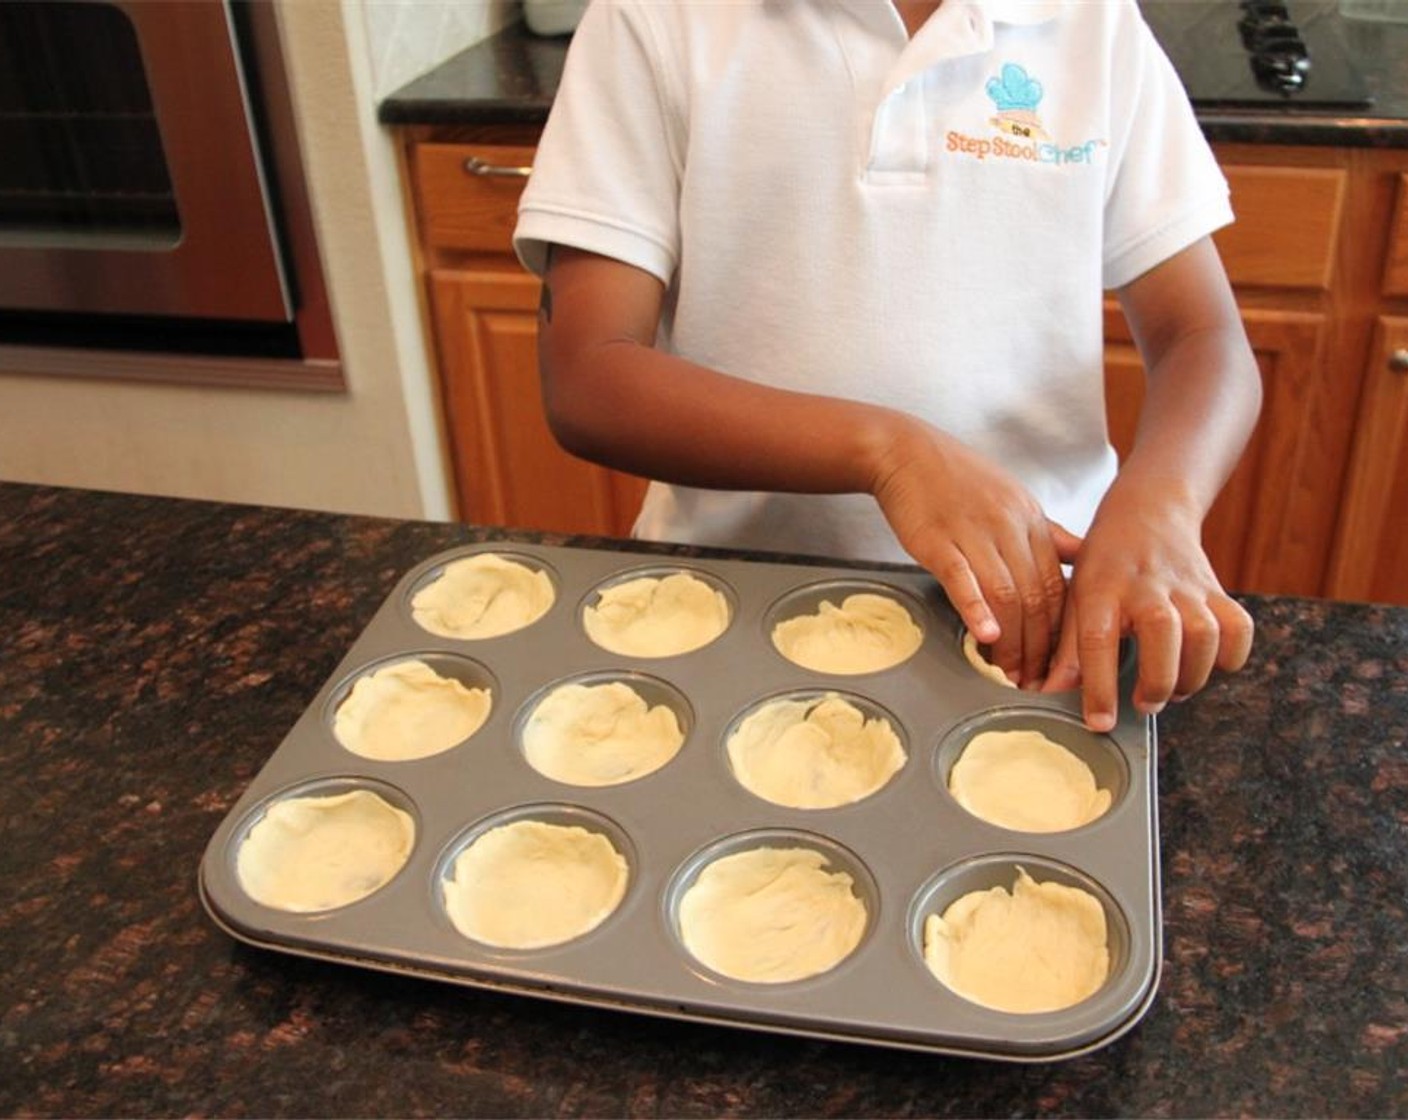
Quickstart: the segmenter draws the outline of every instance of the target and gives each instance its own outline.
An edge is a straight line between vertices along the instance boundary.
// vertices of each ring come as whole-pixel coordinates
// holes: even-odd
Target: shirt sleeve
[[[1117,34],[1113,78],[1112,134],[1104,217],[1103,284],[1108,290],[1122,286],[1233,219],[1227,183],[1200,128],[1179,77],[1132,3]]]
[[[668,286],[679,258],[678,208],[682,160],[681,113],[673,106],[664,82],[657,35],[646,8],[612,0],[593,0],[574,33],[561,80],[519,207],[513,247],[524,266],[540,276],[545,268],[548,244],[558,243],[612,257],[650,272]]]

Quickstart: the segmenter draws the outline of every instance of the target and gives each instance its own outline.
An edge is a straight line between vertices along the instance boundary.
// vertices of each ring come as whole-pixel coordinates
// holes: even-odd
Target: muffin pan
[[[1110,735],[1093,734],[1080,723],[1078,695],[1022,693],[981,677],[962,655],[962,625],[933,579],[918,570],[842,568],[495,542],[455,549],[424,561],[402,579],[212,837],[199,868],[201,897],[213,919],[237,939],[275,950],[570,1002],[825,1038],[1020,1061],[1074,1056],[1113,1041],[1141,1018],[1155,994],[1161,957],[1154,724],[1129,704],[1134,658],[1123,662],[1121,720]],[[1090,891],[1106,910],[1111,971],[1101,990],[1062,1011],[1015,1015],[984,1008],[947,990],[923,964],[924,920],[970,890],[1012,885],[1020,866],[1037,881],[1054,880]],[[810,848],[851,879],[868,917],[858,945],[824,973],[784,983],[742,982],[717,974],[688,954],[679,932],[678,901],[713,858],[762,846]],[[629,878],[619,904],[589,932],[561,944],[519,951],[478,943],[459,933],[445,911],[443,885],[463,848],[497,825],[519,819],[580,826],[605,837],[625,861]],[[312,914],[262,906],[243,891],[236,867],[240,846],[270,805],[289,797],[328,796],[366,788],[411,816],[416,834],[408,861],[389,882],[354,903]],[[732,774],[725,741],[742,716],[770,699],[834,692],[890,720],[908,756],[902,768],[870,796],[834,809],[792,809],[773,804],[743,789]],[[658,770],[617,785],[573,786],[546,777],[528,764],[519,741],[523,722],[545,693],[563,682],[618,680],[675,711],[686,734],[682,748]],[[967,814],[947,791],[947,773],[968,739],[985,729],[1036,728],[1088,762],[1113,804],[1099,820],[1063,833],[1030,834],[1006,830]],[[407,761],[378,761],[353,755],[333,737],[333,714],[360,675],[410,656],[493,694],[490,715],[476,733],[443,753]],[[722,589],[731,613],[726,632],[704,647],[671,657],[633,659],[601,649],[584,634],[581,616],[601,587],[630,577],[685,571]],[[454,559],[488,551],[547,572],[557,596],[549,612],[522,630],[478,641],[438,637],[415,624],[410,598]],[[887,595],[905,605],[924,634],[917,653],[892,669],[846,676],[812,672],[786,660],[770,640],[775,623],[860,590]]]

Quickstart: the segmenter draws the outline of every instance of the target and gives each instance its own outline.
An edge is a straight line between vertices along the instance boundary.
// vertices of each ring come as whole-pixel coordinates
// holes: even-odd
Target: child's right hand
[[[909,417],[900,420],[879,459],[872,492],[903,548],[937,578],[976,641],[991,646],[992,661],[1021,687],[1040,688],[1059,637],[1067,587],[1061,564],[1072,562],[1082,541],[1046,518],[1035,498],[1013,477],[954,438]]]

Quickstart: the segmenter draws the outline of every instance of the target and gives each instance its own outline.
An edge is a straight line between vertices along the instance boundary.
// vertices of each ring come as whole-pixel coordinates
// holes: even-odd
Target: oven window
[[[105,4],[48,0],[42,3],[0,3],[0,173],[0,242],[13,245],[166,249],[181,239],[181,224],[135,31],[123,11]]]

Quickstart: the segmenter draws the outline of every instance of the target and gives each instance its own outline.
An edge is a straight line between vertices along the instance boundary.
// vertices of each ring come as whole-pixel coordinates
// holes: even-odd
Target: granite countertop
[[[545,121],[559,82],[570,38],[534,36],[520,21],[465,50],[386,97],[378,107],[379,121],[395,125],[538,124]],[[1284,109],[1274,106],[1261,110],[1226,109],[1197,106],[1199,120],[1210,141],[1399,148],[1408,148],[1408,22],[1335,19],[1351,57],[1361,72],[1375,103],[1365,111]],[[1306,11],[1334,12],[1335,0],[1299,0]],[[1204,29],[1189,28],[1193,50]],[[1177,0],[1167,10],[1177,16]]]
[[[1061,1063],[1006,1065],[662,1020],[394,976],[247,947],[216,928],[199,904],[195,875],[208,839],[403,572],[442,548],[506,535],[481,528],[0,484],[0,893],[0,1112],[9,1115],[611,1115],[734,1116],[1141,1115],[1382,1116],[1408,1113],[1408,609],[1282,598],[1247,598],[1259,632],[1250,666],[1160,717],[1160,802],[1166,956],[1157,1000],[1141,1024],[1102,1051]]]

